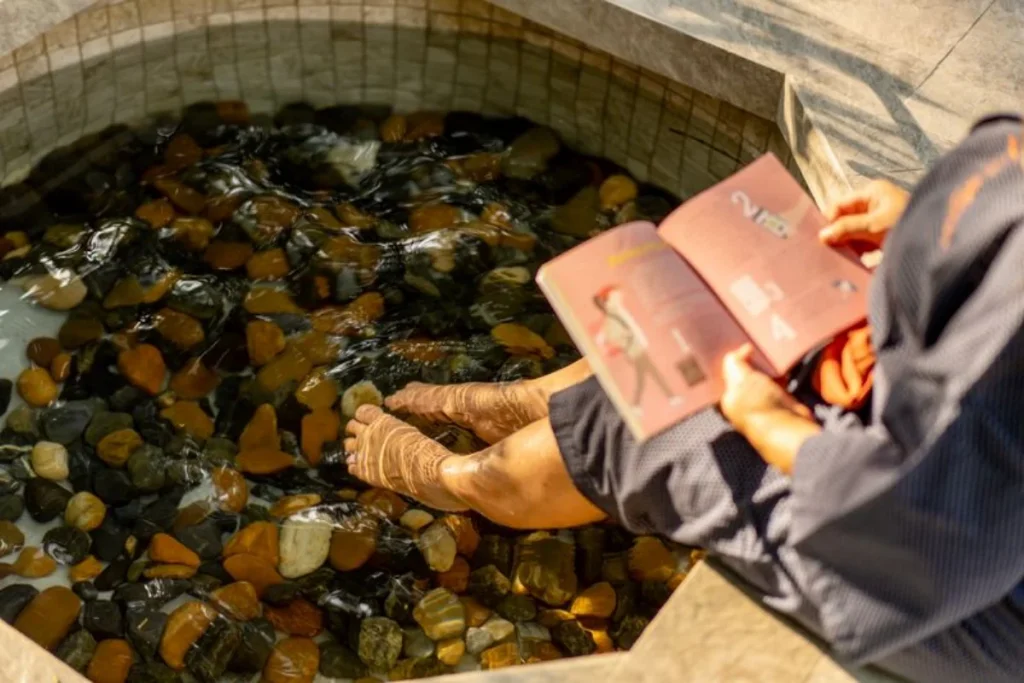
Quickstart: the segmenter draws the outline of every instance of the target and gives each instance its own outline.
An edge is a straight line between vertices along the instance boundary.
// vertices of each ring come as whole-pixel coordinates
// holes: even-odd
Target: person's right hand
[[[908,192],[886,180],[874,180],[860,189],[852,192],[831,206],[826,216],[830,224],[820,231],[819,237],[823,243],[832,246],[840,246],[855,242],[867,243],[877,248],[881,246],[888,232],[900,219],[909,201],[910,196]]]

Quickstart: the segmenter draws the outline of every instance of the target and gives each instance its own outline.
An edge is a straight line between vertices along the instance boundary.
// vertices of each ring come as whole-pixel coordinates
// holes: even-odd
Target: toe
[[[351,434],[354,436],[359,436],[367,427],[366,423],[362,422],[357,419],[351,419],[346,425],[345,429],[346,433]]]
[[[357,438],[346,438],[343,443],[344,450],[349,458],[358,456]]]
[[[368,424],[380,417],[384,415],[383,410],[378,406],[370,404],[364,404],[357,409],[355,415],[355,420],[363,423]]]

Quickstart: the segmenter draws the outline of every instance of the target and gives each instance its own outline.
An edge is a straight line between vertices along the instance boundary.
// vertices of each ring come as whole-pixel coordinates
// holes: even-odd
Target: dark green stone
[[[630,650],[650,622],[647,617],[633,614],[625,617],[617,627],[611,634],[616,646],[622,650]]]
[[[512,544],[507,538],[497,535],[489,534],[483,536],[473,557],[472,566],[478,568],[493,564],[504,576],[510,576],[512,568]]]
[[[551,630],[552,640],[571,656],[579,656],[593,653],[596,649],[596,644],[590,633],[576,620],[567,620],[559,623]]]
[[[495,610],[499,615],[512,622],[525,622],[533,620],[536,616],[537,612],[536,604],[530,596],[522,595],[508,594],[497,603]]]
[[[133,484],[139,491],[149,493],[158,492],[166,483],[166,462],[160,449],[149,444],[145,444],[133,452],[125,465]]]
[[[216,683],[228,666],[240,644],[241,636],[238,626],[227,618],[217,618],[202,634],[186,653],[185,662],[188,669],[203,683]]]
[[[230,670],[238,672],[256,672],[262,670],[273,649],[276,637],[274,627],[262,617],[238,624],[240,637],[239,643],[229,664]]]
[[[366,676],[368,672],[367,666],[362,662],[356,654],[342,644],[335,642],[328,642],[321,645],[319,670],[322,675],[329,678],[355,679]]]
[[[58,658],[73,669],[81,673],[85,671],[94,654],[97,644],[95,639],[88,630],[81,629],[67,636],[58,647],[55,653]]]
[[[36,521],[42,523],[48,522],[63,514],[67,504],[73,494],[56,483],[52,481],[40,478],[33,478],[26,483],[24,491],[24,499],[25,505],[31,517]]]
[[[511,590],[511,583],[507,576],[494,565],[488,565],[472,571],[469,576],[467,592],[488,607],[494,609]]]
[[[143,658],[147,660],[155,660],[158,656],[159,645],[168,620],[168,615],[158,610],[145,608],[135,608],[127,610],[127,636],[135,651]]]
[[[8,623],[13,623],[22,609],[38,595],[39,591],[33,586],[25,584],[13,584],[0,589],[0,619]]]
[[[0,520],[9,521],[16,521],[23,514],[25,506],[24,502],[21,496],[12,493],[10,494],[0,495]]]
[[[85,532],[75,527],[64,526],[54,528],[46,532],[42,541],[42,549],[59,564],[69,566],[75,565],[83,561],[89,553],[92,541],[91,537]]]
[[[358,637],[358,655],[371,671],[385,673],[391,670],[397,662],[402,650],[403,640],[403,633],[401,627],[393,620],[382,617],[370,617],[362,621]]]

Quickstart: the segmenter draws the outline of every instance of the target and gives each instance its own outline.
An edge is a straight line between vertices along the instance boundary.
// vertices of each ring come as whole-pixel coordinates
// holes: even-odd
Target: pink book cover
[[[536,280],[636,438],[642,441],[717,401],[724,389],[720,372],[724,354],[751,340],[758,350],[754,363],[774,376],[782,376],[811,349],[863,319],[869,274],[855,260],[818,243],[817,232],[826,223],[811,200],[774,156],[768,155],[678,208],[657,228],[647,221],[625,224],[596,237],[543,265]]]

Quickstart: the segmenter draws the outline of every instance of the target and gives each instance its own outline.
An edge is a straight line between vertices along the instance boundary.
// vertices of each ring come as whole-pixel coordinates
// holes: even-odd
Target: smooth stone
[[[367,675],[368,669],[358,656],[347,647],[337,642],[326,642],[321,645],[319,670],[320,674],[328,678],[354,679],[361,678]]]
[[[94,580],[97,589],[103,592],[115,589],[126,580],[128,571],[131,561],[129,557],[122,556],[115,559],[108,564]]]
[[[514,140],[509,147],[507,155],[502,162],[502,170],[507,177],[525,180],[529,180],[546,169],[548,161],[557,154],[561,146],[557,136],[551,129],[543,127],[535,127],[527,131]]]
[[[70,401],[62,406],[45,410],[41,415],[40,422],[43,432],[50,441],[65,445],[69,445],[82,435],[93,416],[96,407],[91,401],[83,400],[79,401]]]
[[[506,577],[511,576],[513,551],[511,542],[507,538],[497,535],[490,534],[483,535],[473,556],[471,564],[474,568],[479,568],[493,565]]]
[[[31,517],[36,521],[42,523],[48,522],[63,514],[67,504],[72,496],[71,492],[54,482],[40,478],[33,478],[26,483],[24,491],[25,505]]]
[[[70,472],[68,451],[62,444],[48,441],[41,441],[36,443],[31,452],[30,458],[32,468],[36,475],[54,481],[60,481],[68,478]]]
[[[413,612],[413,618],[421,626],[428,637],[436,641],[443,640],[461,635],[465,630],[465,610],[463,605],[455,594],[445,588],[438,588],[429,592],[420,600]]]
[[[416,543],[428,565],[433,571],[440,572],[448,571],[453,566],[457,551],[457,544],[454,536],[446,524],[440,520],[434,522],[424,529],[417,538]]]
[[[465,637],[466,649],[469,654],[476,656],[493,645],[495,641],[491,632],[482,628],[472,627],[467,630]]]
[[[23,513],[25,508],[25,503],[21,496],[13,494],[0,495],[0,520],[11,522],[17,521]]]
[[[120,469],[101,468],[96,471],[93,478],[94,493],[102,500],[109,505],[114,506],[122,505],[131,501],[139,494],[127,473]]]
[[[575,552],[574,543],[563,540],[546,532],[536,532],[519,539],[516,547],[515,562],[512,579],[514,591],[519,593],[527,591],[537,599],[556,607],[565,604],[576,594],[578,583],[575,571]]]
[[[106,436],[116,431],[133,428],[134,422],[132,415],[125,412],[117,412],[101,411],[95,413],[84,432],[84,441],[94,447]]]
[[[58,647],[55,654],[59,659],[78,672],[83,673],[94,655],[97,645],[96,640],[89,631],[83,629],[75,632],[68,636]]]
[[[111,562],[119,556],[124,549],[125,542],[130,534],[129,530],[125,528],[109,514],[100,526],[91,532],[92,542],[92,552],[100,561]]]
[[[135,537],[142,541],[147,541],[158,533],[170,531],[178,513],[181,496],[180,491],[171,491],[146,506],[139,517],[134,526],[132,532]]]
[[[38,595],[39,591],[33,586],[26,584],[13,584],[0,589],[0,619],[10,624],[14,622],[19,613]]]
[[[127,631],[127,637],[139,655],[148,660],[156,659],[161,638],[167,623],[168,615],[158,610],[145,608],[133,608],[126,611]]]
[[[407,627],[402,631],[404,632],[403,647],[403,655],[407,657],[427,657],[433,654],[435,649],[435,643],[426,634],[421,628]]]
[[[144,444],[133,452],[126,463],[126,467],[132,483],[141,493],[154,493],[163,488],[166,482],[166,462],[162,450],[149,444]]]
[[[493,609],[498,605],[501,601],[511,590],[511,581],[494,565],[487,565],[473,571],[469,574],[467,592],[482,604]]]
[[[219,577],[198,573],[190,579],[191,583],[190,593],[205,601],[210,600],[212,592],[221,587],[223,583]]]
[[[79,581],[72,584],[71,588],[74,593],[80,597],[83,601],[88,602],[98,599],[100,592],[92,581]]]
[[[63,526],[51,529],[44,535],[42,543],[43,550],[61,565],[72,566],[77,564],[84,560],[89,553],[92,541],[87,533],[77,528],[69,526]]]
[[[548,628],[535,622],[522,622],[515,625],[517,638],[520,642],[525,640],[544,641],[551,641],[551,634]]]
[[[27,405],[21,405],[10,412],[5,421],[5,427],[16,434],[33,436],[38,435],[38,416],[37,412]]]
[[[104,600],[87,602],[84,607],[81,617],[82,626],[99,640],[110,638],[121,638],[124,634],[124,616],[120,606],[113,602]]]
[[[593,637],[577,620],[567,620],[559,623],[551,630],[552,640],[571,656],[580,656],[593,653],[597,648]]]
[[[390,671],[397,662],[402,650],[403,634],[401,627],[395,622],[385,617],[368,617],[361,622],[358,637],[358,656],[367,665],[371,671],[382,672]]]
[[[209,518],[197,524],[180,529],[174,533],[175,538],[188,548],[194,552],[203,560],[211,560],[220,556],[223,548],[221,530],[216,519]]]
[[[141,514],[143,507],[143,503],[141,498],[136,498],[125,504],[112,509],[112,514],[119,523],[127,527],[134,526]]]
[[[51,651],[63,640],[77,620],[81,607],[81,600],[68,588],[61,586],[51,586],[39,593],[21,612],[14,621],[13,626],[40,646]]]
[[[567,202],[555,209],[551,222],[551,228],[556,232],[579,238],[586,238],[598,228],[599,203],[598,190],[592,186],[587,186],[582,189]]]
[[[259,618],[238,624],[240,640],[228,667],[233,671],[242,672],[254,672],[262,670],[273,649],[276,636],[273,626],[264,618]]]
[[[623,650],[630,650],[635,643],[649,624],[651,620],[644,616],[633,614],[625,617],[612,633],[612,637],[617,647]]]
[[[241,635],[237,625],[227,618],[218,618],[207,628],[186,653],[185,662],[188,669],[203,683],[218,683],[239,646]]]
[[[328,557],[333,529],[329,521],[322,517],[315,515],[306,516],[302,513],[287,519],[281,527],[279,542],[280,561],[278,567],[280,574],[285,578],[295,578],[307,575],[322,566]]]
[[[535,602],[530,596],[510,594],[507,595],[496,605],[495,610],[499,615],[513,622],[527,622],[535,618],[537,614],[537,607]]]
[[[491,634],[495,643],[500,643],[512,637],[515,633],[515,625],[505,619],[498,616],[492,616],[481,628]]]
[[[129,603],[148,603],[152,607],[165,604],[187,592],[191,586],[190,581],[183,579],[172,579],[162,578],[151,580],[145,583],[123,583],[115,588],[112,598],[116,602]],[[128,606],[129,611],[135,608],[132,606]]]
[[[136,661],[129,671],[127,679],[125,683],[182,683],[183,679],[179,674],[163,663],[155,661],[145,662]]]
[[[263,601],[273,606],[285,606],[301,594],[302,588],[300,584],[289,581],[269,586],[264,593],[262,597]]]
[[[389,680],[408,680],[426,678],[443,675],[447,670],[444,664],[434,657],[425,657],[423,658],[411,658],[400,661],[388,674]]]
[[[24,535],[17,525],[8,520],[0,520],[0,558],[10,554],[24,546],[25,540]]]

